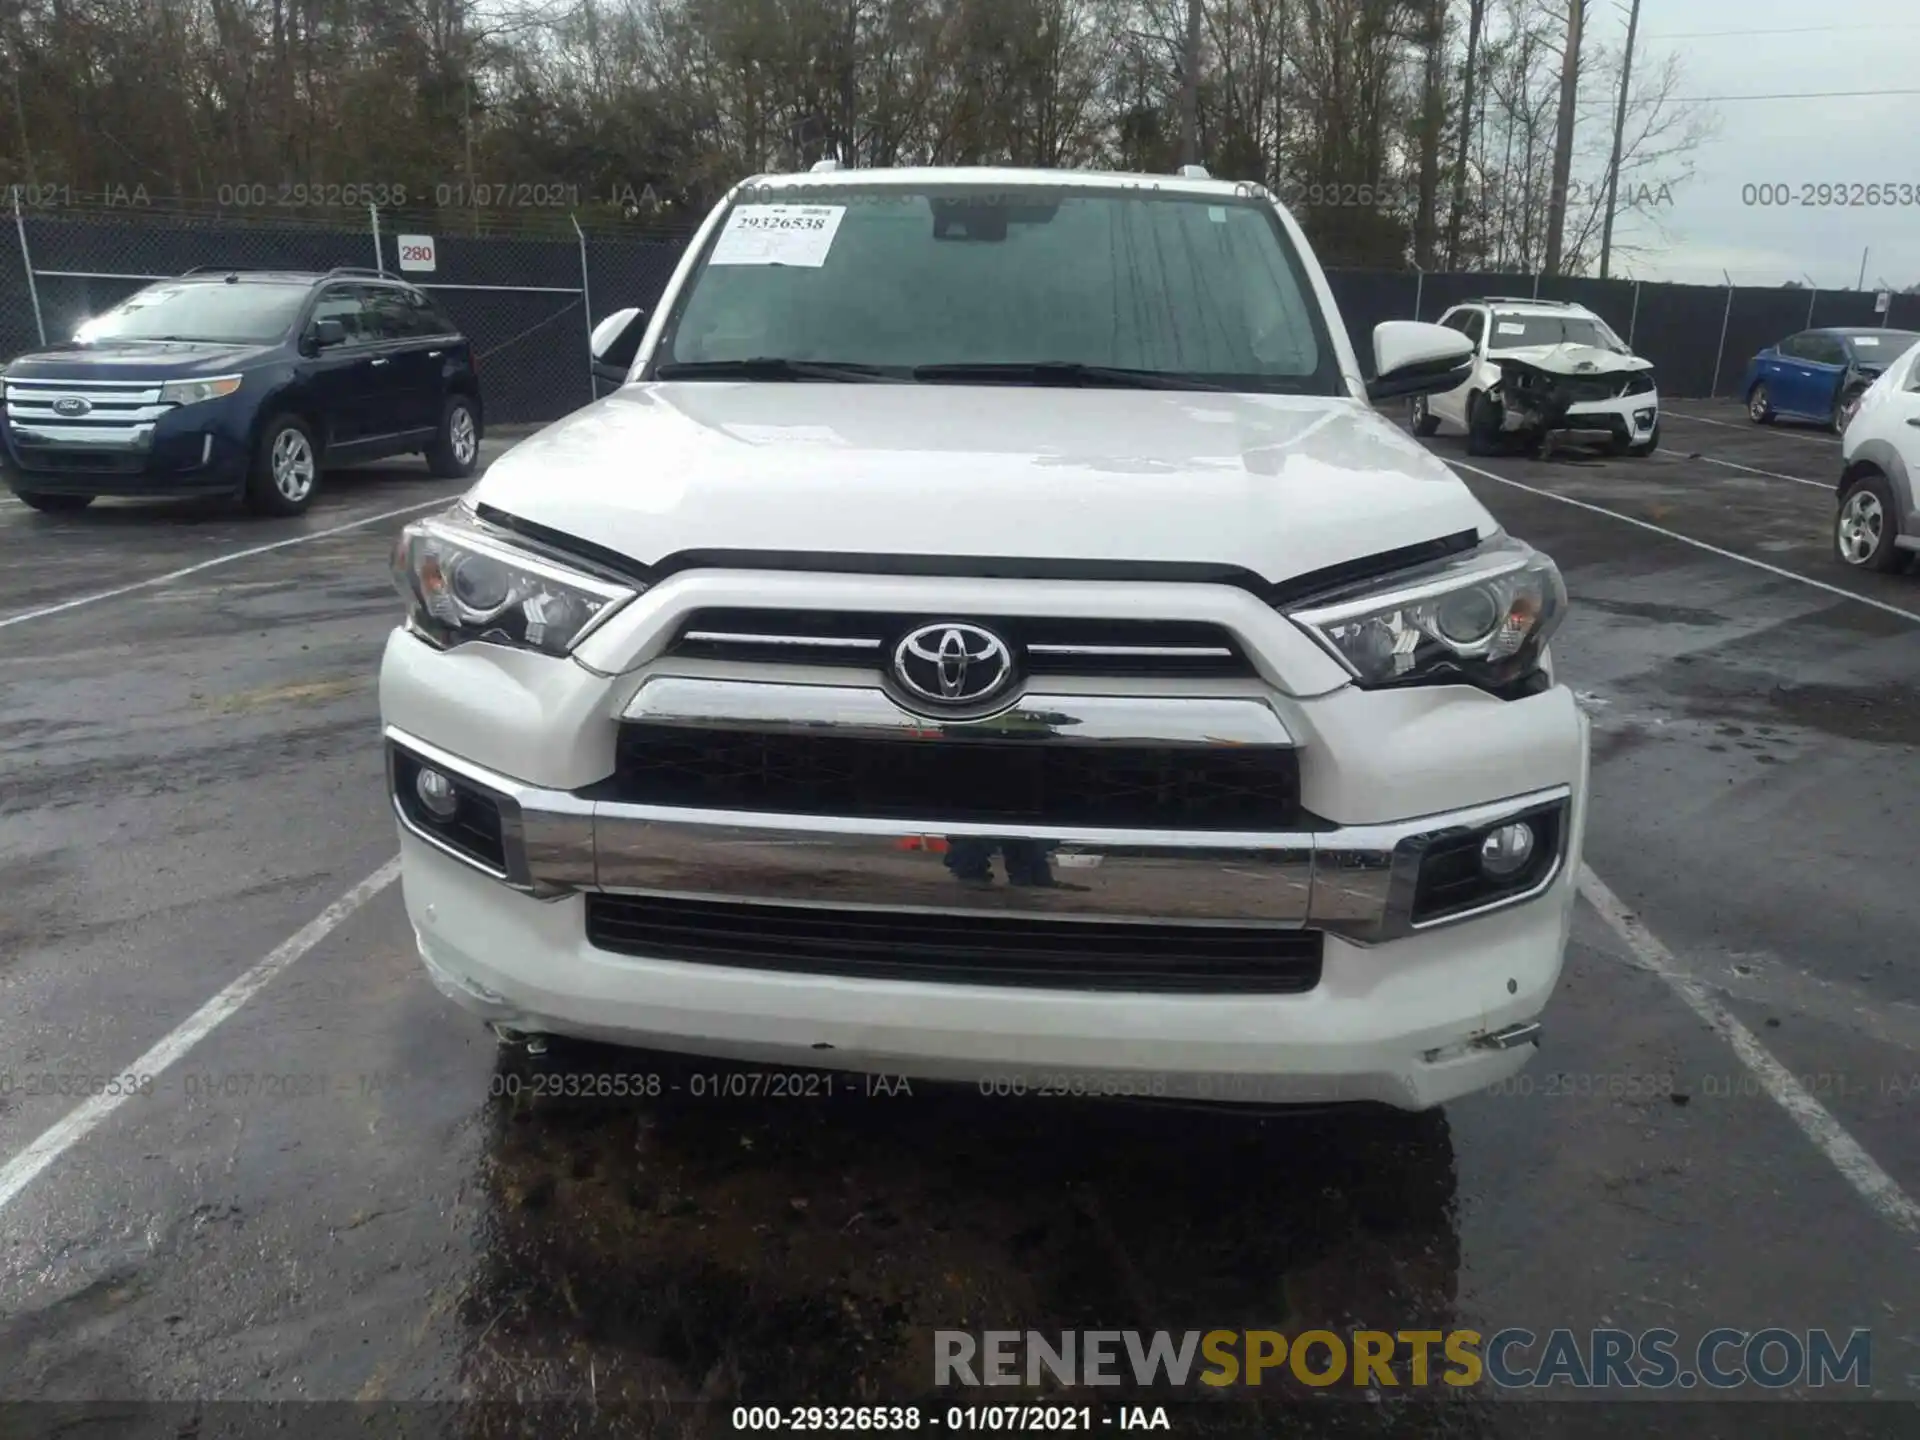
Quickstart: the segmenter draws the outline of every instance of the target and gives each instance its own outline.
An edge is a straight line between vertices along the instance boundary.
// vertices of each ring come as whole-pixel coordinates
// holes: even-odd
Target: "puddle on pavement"
[[[693,1098],[689,1070],[658,1057],[572,1047],[537,1061],[503,1057],[494,1088],[523,1087],[490,1103],[479,1269],[460,1306],[463,1382],[474,1398],[592,1402],[669,1422],[687,1399],[941,1404],[984,1396],[934,1390],[933,1333],[938,1329],[1248,1329],[1452,1328],[1459,1274],[1453,1148],[1445,1115],[1365,1111],[1262,1117],[1123,1102],[989,1098],[962,1088],[913,1084],[912,1094],[868,1095],[859,1076],[837,1076],[832,1098]],[[580,1099],[527,1093],[527,1078],[539,1072],[587,1078],[662,1075],[683,1088],[651,1099]],[[1349,1388],[1339,1433],[1373,1433],[1397,1404],[1370,1403]],[[1258,1413],[1246,1399],[1210,1407],[1222,1423],[1256,1422]],[[1130,1392],[1106,1387],[1045,1398],[1111,1404]],[[1263,1405],[1286,1396],[1267,1377]]]

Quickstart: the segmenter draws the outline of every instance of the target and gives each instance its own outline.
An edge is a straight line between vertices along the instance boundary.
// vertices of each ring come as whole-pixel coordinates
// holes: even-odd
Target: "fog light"
[[[452,781],[440,771],[422,766],[416,775],[415,790],[422,804],[430,814],[441,820],[451,819],[458,807],[458,796]]]
[[[1644,429],[1650,428],[1654,423],[1656,416],[1655,410],[1650,408],[1636,410],[1635,419],[1637,428]]]
[[[1485,874],[1498,879],[1511,878],[1523,869],[1534,851],[1535,837],[1532,827],[1523,821],[1497,827],[1485,836],[1480,845],[1480,865]]]

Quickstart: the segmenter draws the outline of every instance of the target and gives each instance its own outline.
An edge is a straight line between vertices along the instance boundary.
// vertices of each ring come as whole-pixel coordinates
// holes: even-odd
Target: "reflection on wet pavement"
[[[800,1098],[695,1098],[727,1086],[727,1073],[687,1069],[655,1056],[571,1047],[538,1060],[503,1056],[491,1111],[481,1278],[464,1300],[465,1378],[476,1398],[567,1399],[636,1406],[697,1399],[939,1404],[982,1397],[933,1390],[935,1329],[1167,1329],[1450,1328],[1459,1267],[1452,1146],[1445,1116],[1363,1111],[1268,1117],[1061,1098],[992,1099],[951,1086],[880,1095],[863,1076],[832,1076],[833,1093]],[[649,1075],[663,1076],[657,1099],[575,1098],[550,1092],[650,1088]],[[1103,1387],[1070,1398],[1112,1403],[1126,1392]]]

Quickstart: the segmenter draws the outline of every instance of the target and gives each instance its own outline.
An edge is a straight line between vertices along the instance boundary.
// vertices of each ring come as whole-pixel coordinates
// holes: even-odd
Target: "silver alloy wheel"
[[[1885,514],[1878,497],[1869,489],[1862,487],[1853,492],[1842,507],[1837,528],[1837,545],[1842,559],[1854,566],[1866,565],[1878,549],[1884,530]]]
[[[1764,420],[1768,410],[1768,399],[1765,385],[1757,385],[1751,395],[1749,403],[1749,414],[1751,419],[1757,422]]]
[[[455,408],[450,424],[450,447],[455,458],[463,466],[472,462],[477,451],[476,429],[471,411],[462,405]]]
[[[306,436],[300,430],[288,428],[275,437],[271,455],[271,472],[276,489],[286,500],[296,503],[306,498],[313,486],[316,470],[312,448]]]

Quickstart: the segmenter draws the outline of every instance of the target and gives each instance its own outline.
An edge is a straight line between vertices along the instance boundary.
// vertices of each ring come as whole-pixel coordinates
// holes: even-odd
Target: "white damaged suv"
[[[379,694],[408,913],[432,980],[510,1041],[563,1035],[753,1064],[952,1080],[999,1093],[1060,1091],[1267,1103],[1365,1101],[1422,1110],[1511,1076],[1533,1052],[1568,937],[1587,801],[1588,727],[1547,652],[1568,603],[1554,563],[1506,534],[1458,479],[1370,403],[1460,383],[1472,356],[1458,331],[1394,321],[1374,332],[1375,379],[1364,378],[1321,269],[1294,219],[1261,188],[1181,176],[910,168],[755,177],[709,215],[650,316],[622,310],[595,329],[594,353],[619,388],[511,450],[449,511],[406,527],[393,560],[407,615],[385,650]]]
[[[1473,370],[1460,386],[1410,401],[1412,429],[1423,437],[1437,433],[1443,420],[1466,433],[1470,453],[1489,456],[1517,443],[1549,453],[1559,435],[1599,439],[1615,455],[1642,457],[1659,448],[1660,408],[1653,363],[1639,356],[1594,312],[1573,302],[1495,297],[1464,302],[1444,313],[1439,324],[1464,333],[1476,349]]]

